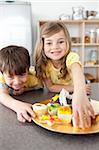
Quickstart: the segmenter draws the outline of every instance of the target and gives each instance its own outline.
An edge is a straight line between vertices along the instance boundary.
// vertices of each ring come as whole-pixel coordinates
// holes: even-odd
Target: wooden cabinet
[[[99,83],[99,20],[64,20],[66,21],[61,21],[65,23],[67,28],[68,28],[71,38],[72,44],[72,51],[76,51],[80,56],[81,60],[82,63],[84,68],[84,72],[93,75],[93,76]],[[59,22],[62,20],[40,20],[39,23],[39,27],[46,22],[50,21]]]

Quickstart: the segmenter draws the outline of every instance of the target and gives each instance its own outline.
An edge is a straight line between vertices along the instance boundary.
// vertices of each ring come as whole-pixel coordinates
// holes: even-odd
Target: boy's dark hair
[[[10,45],[10,46],[5,47],[0,50],[0,71],[3,72],[7,72],[11,75],[16,74],[16,75],[20,75],[26,72],[26,70],[29,70],[30,64],[30,58],[29,53],[27,49],[23,47],[14,45]]]

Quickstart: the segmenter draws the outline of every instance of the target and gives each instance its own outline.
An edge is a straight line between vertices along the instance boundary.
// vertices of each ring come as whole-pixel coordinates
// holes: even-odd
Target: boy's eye
[[[19,76],[25,76],[27,74],[25,73],[24,73]]]
[[[9,75],[8,77],[9,79],[13,79],[13,76]]]

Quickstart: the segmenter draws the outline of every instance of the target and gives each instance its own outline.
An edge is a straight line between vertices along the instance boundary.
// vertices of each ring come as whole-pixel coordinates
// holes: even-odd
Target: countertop
[[[21,123],[17,121],[16,115],[13,111],[0,104],[0,150],[78,150],[99,150],[99,133],[95,134],[85,135],[74,135],[58,133],[50,131],[47,130],[37,125],[33,122],[29,123],[28,122],[24,123]],[[32,90],[34,91],[27,92],[15,98],[19,99],[23,101],[32,103],[39,102],[46,99],[50,98],[55,94],[53,93],[48,92],[45,90]],[[93,83],[92,86],[92,98],[98,100],[99,100],[99,83],[97,84]]]

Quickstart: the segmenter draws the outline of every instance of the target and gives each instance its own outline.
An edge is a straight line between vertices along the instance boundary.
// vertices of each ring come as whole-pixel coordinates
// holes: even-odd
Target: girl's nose
[[[58,43],[54,42],[52,46],[55,50],[56,49],[58,48]]]

